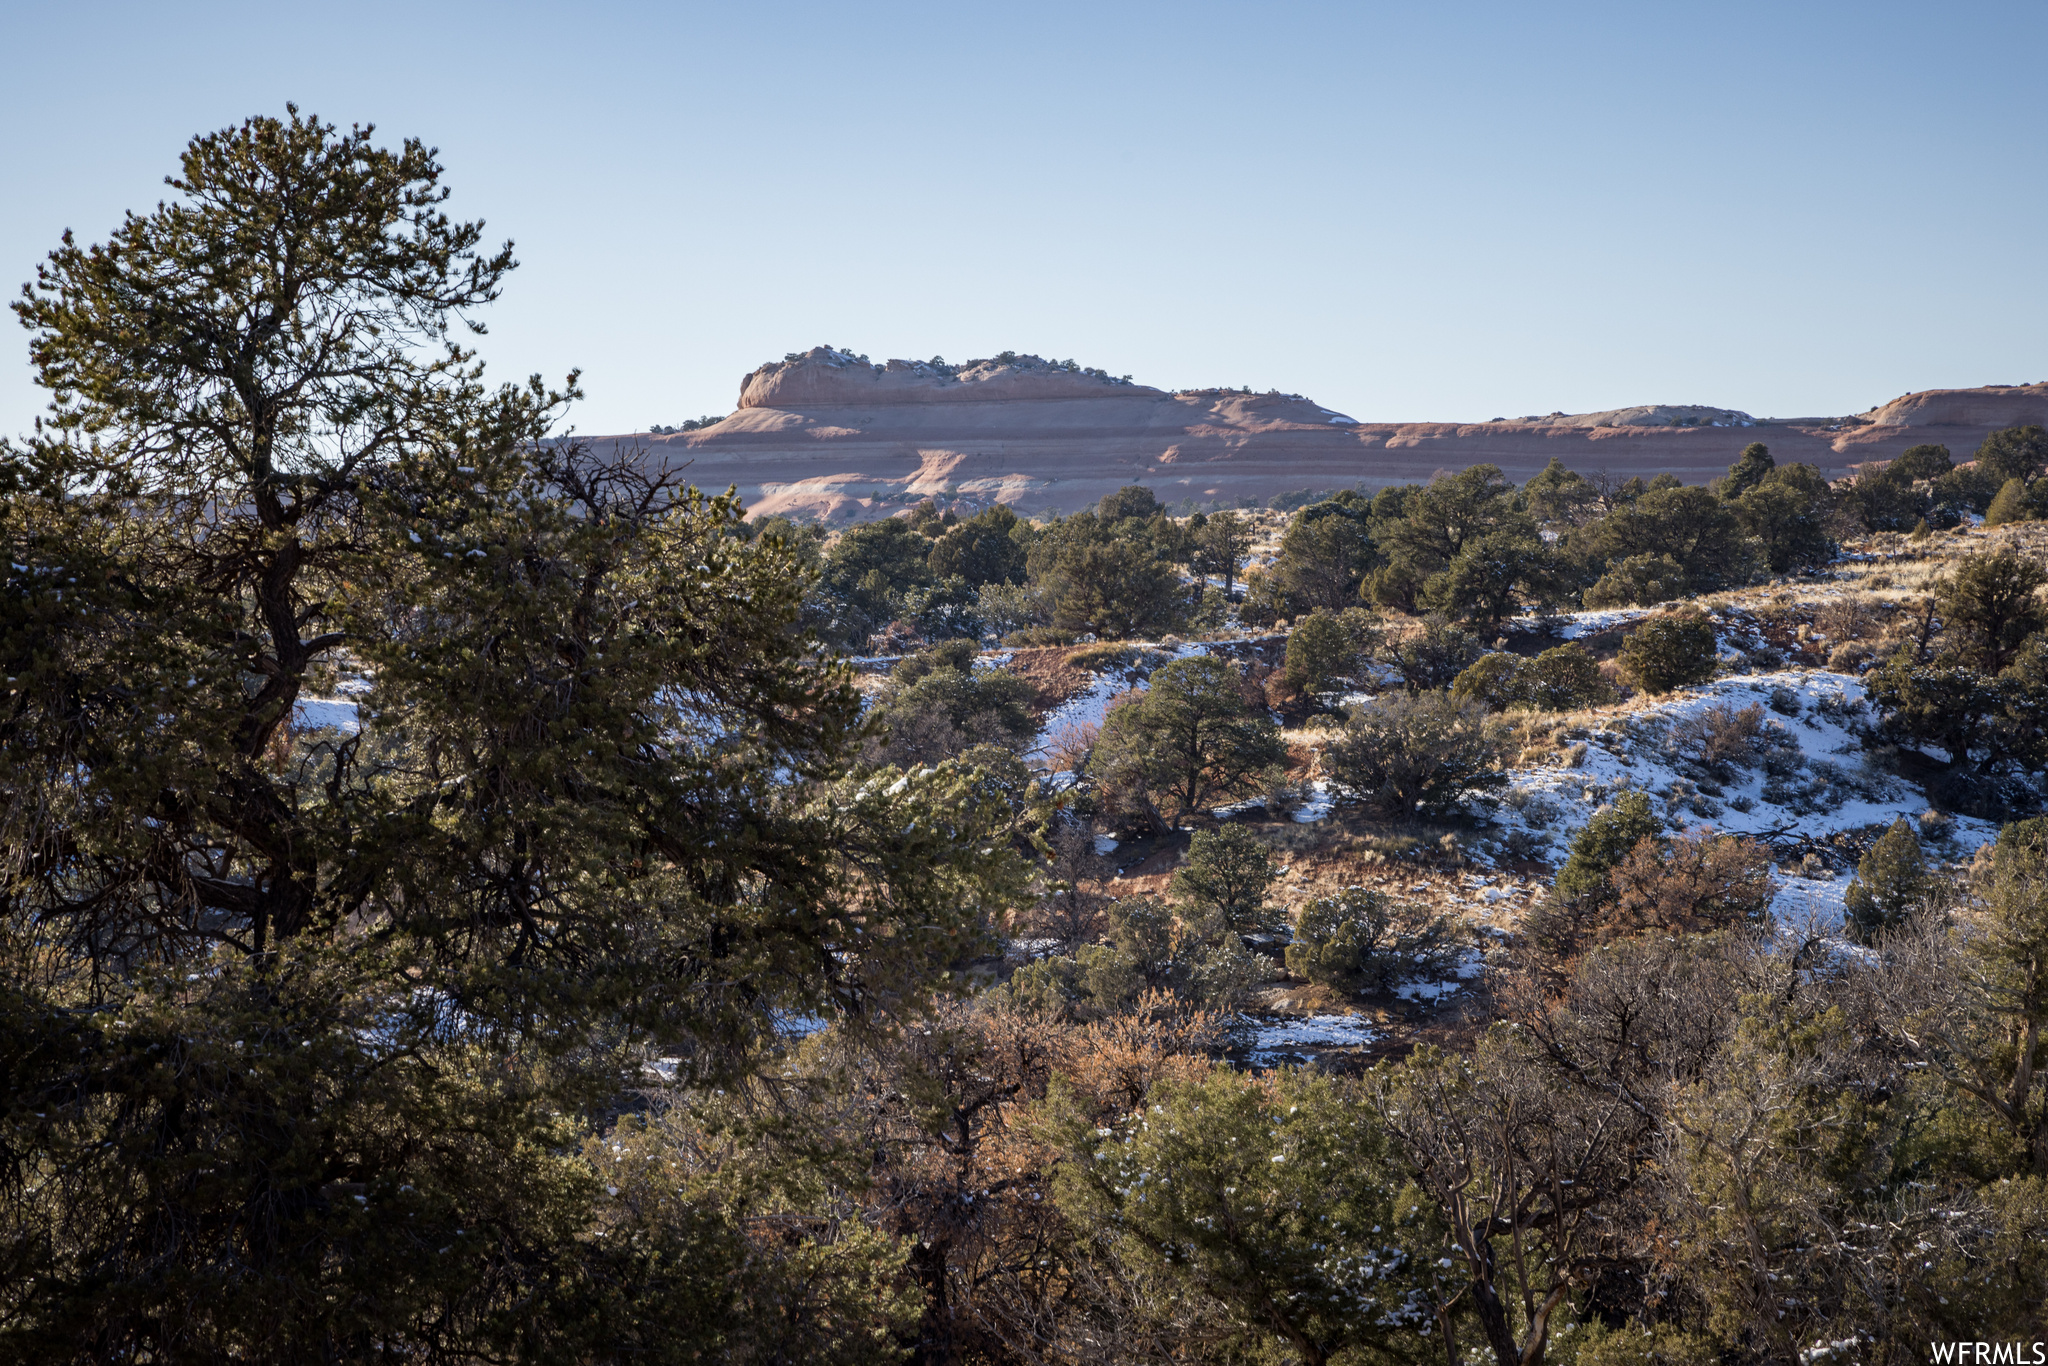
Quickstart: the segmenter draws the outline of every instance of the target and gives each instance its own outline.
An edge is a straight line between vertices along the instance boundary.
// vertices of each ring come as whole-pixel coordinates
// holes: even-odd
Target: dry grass
[[[1007,669],[1033,684],[1036,693],[1033,703],[1034,711],[1041,717],[1091,687],[1095,680],[1090,674],[1072,665],[1070,660],[1075,651],[1071,646],[1015,650]]]

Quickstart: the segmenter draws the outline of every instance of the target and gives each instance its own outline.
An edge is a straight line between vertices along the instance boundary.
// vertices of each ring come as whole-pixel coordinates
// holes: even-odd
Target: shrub
[[[1001,645],[1012,648],[1036,648],[1066,646],[1072,644],[1075,637],[1073,632],[1060,630],[1049,626],[1038,626],[1020,629],[1001,636]]]
[[[1616,563],[1582,595],[1587,608],[1654,604],[1684,596],[1688,589],[1689,579],[1683,567],[1667,553],[1645,553],[1631,556]]]
[[[1936,885],[1927,865],[1918,836],[1906,819],[1900,816],[1859,861],[1856,876],[1846,891],[1847,929],[1858,942],[1870,943],[1881,931],[1901,922],[1930,896]]]
[[[1451,924],[1422,907],[1392,901],[1380,893],[1353,886],[1335,895],[1311,899],[1300,911],[1293,941],[1285,952],[1288,970],[1313,982],[1352,991],[1386,991],[1409,977],[1428,979],[1444,977],[1460,956]]]
[[[1614,700],[1615,690],[1602,673],[1598,661],[1580,645],[1569,643],[1543,651],[1523,669],[1521,681],[1525,699],[1540,711],[1566,711],[1607,704]]]
[[[1473,702],[1501,711],[1525,698],[1521,680],[1525,666],[1521,657],[1504,651],[1486,653],[1458,674],[1449,690],[1455,700]]]
[[[1607,876],[1615,892],[1611,908],[1598,925],[1595,937],[1604,941],[1644,933],[1699,933],[1764,923],[1775,886],[1769,874],[1771,859],[1768,849],[1756,841],[1730,835],[1712,836],[1699,831],[1693,835],[1642,839]]]
[[[1137,650],[1132,646],[1109,642],[1102,642],[1077,649],[1067,656],[1066,662],[1070,667],[1095,672],[1132,663],[1138,658]]]
[[[1029,710],[1036,691],[1027,679],[1000,669],[973,669],[974,646],[967,640],[953,640],[906,657],[896,665],[875,709],[880,733],[870,745],[871,760],[910,767],[956,757],[978,744],[993,744],[1016,751],[1037,734],[1037,724]]]
[[[1875,657],[1875,652],[1867,645],[1859,641],[1850,641],[1837,646],[1830,652],[1827,667],[1832,671],[1842,673],[1857,673]]]
[[[1765,731],[1763,709],[1759,703],[1739,710],[1727,705],[1711,707],[1683,720],[1673,727],[1671,743],[1674,750],[1697,763],[1714,770],[1749,766],[1757,759]]]
[[[1479,639],[1437,612],[1425,616],[1420,630],[1388,644],[1386,651],[1387,662],[1400,673],[1410,692],[1447,688],[1464,669],[1481,656]]]
[[[1228,824],[1215,831],[1200,831],[1193,836],[1185,864],[1173,875],[1169,890],[1193,925],[1218,917],[1228,929],[1240,934],[1270,930],[1276,921],[1266,897],[1277,876],[1268,847],[1244,825]]]
[[[1568,711],[1614,701],[1614,689],[1604,677],[1598,661],[1580,645],[1566,644],[1545,651],[1531,660],[1505,652],[1487,653],[1459,674],[1450,689],[1453,698],[1478,702],[1500,711],[1518,703],[1541,711]]]
[[[1643,692],[1658,694],[1712,677],[1717,658],[1715,630],[1710,620],[1698,608],[1656,615],[1637,626],[1625,639],[1618,656],[1621,670],[1630,683]]]
[[[1326,751],[1332,785],[1384,813],[1402,815],[1455,809],[1468,791],[1501,785],[1506,776],[1497,769],[1498,751],[1487,731],[1483,708],[1439,693],[1425,693],[1413,696],[1392,695],[1354,709],[1342,737]]]

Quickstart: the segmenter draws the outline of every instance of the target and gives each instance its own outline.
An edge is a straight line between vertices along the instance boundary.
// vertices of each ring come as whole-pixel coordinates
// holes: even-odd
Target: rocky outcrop
[[[1749,441],[1764,440],[1779,461],[1807,461],[1835,475],[1927,440],[1944,441],[1961,460],[1995,427],[2048,419],[2048,385],[1912,394],[1858,418],[1766,421],[1735,410],[1694,405],[1646,405],[1594,413],[1501,418],[1482,423],[1361,422],[1298,395],[1219,389],[1165,391],[1069,363],[1012,353],[956,366],[938,360],[873,362],[857,354],[821,347],[761,367],[743,378],[739,408],[721,422],[691,432],[601,439],[643,444],[653,457],[689,463],[689,478],[706,489],[736,485],[750,510],[847,521],[888,516],[927,496],[955,499],[966,507],[1002,500],[1027,513],[1078,510],[1126,483],[1144,483],[1165,502],[1230,503],[1305,489],[1375,488],[1481,463],[1493,463],[1518,482],[1539,471],[1553,456],[1580,472],[1623,478],[1669,472],[1692,484],[1720,476]]]
[[[1969,389],[1939,389],[1906,394],[1865,414],[1872,426],[1957,427],[1987,430],[2016,425],[2048,423],[2048,382],[2022,385],[1995,385]]]
[[[938,358],[928,362],[895,360],[873,365],[864,357],[822,347],[764,365],[743,378],[738,408],[790,409],[817,406],[977,403],[1032,400],[1156,399],[1161,391],[1065,363],[1011,354],[954,368]]]

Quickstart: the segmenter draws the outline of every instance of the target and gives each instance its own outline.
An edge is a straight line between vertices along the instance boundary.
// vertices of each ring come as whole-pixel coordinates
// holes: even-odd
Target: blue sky
[[[1036,351],[1169,387],[1229,383],[1302,392],[1362,419],[1464,419],[1657,402],[1720,404],[1778,416],[1856,412],[1910,389],[2047,379],[2048,86],[2032,68],[2048,30],[2041,4],[1085,4],[463,5],[13,4],[1,6],[0,279],[21,282],[67,226],[97,241],[127,208],[151,205],[188,137],[285,104],[439,146],[459,212],[516,241],[522,266],[491,313],[483,353],[500,379],[584,369],[583,431],[620,431],[728,410],[753,365],[824,341],[879,358]],[[0,368],[0,433],[23,431],[43,405],[13,326]]]

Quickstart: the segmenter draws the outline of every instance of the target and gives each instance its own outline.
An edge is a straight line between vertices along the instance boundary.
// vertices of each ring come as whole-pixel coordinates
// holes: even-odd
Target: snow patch
[[[295,730],[333,729],[351,735],[361,732],[361,720],[357,701],[344,698],[328,699],[302,698],[295,703],[292,726]]]
[[[1299,1019],[1251,1021],[1252,1046],[1249,1059],[1254,1065],[1271,1066],[1290,1056],[1293,1050],[1321,1047],[1354,1047],[1371,1043],[1382,1037],[1381,1030],[1363,1017],[1347,1015],[1317,1015]]]
[[[1654,809],[1674,830],[1703,826],[1722,832],[1780,839],[1813,838],[1919,816],[1928,806],[1924,792],[1895,776],[1877,771],[1866,764],[1857,727],[1870,716],[1863,685],[1856,678],[1817,670],[1789,670],[1722,679],[1671,696],[1651,708],[1594,721],[1585,731],[1577,768],[1554,765],[1511,769],[1503,803],[1492,817],[1502,833],[1519,833],[1523,848],[1552,862],[1561,861],[1570,841],[1597,811],[1631,788],[1649,794]],[[1734,771],[1730,782],[1701,784],[1700,771],[1671,750],[1672,729],[1717,707],[1740,711],[1756,704],[1764,707],[1765,759]],[[1959,854],[1995,837],[1998,829],[1987,821],[1957,816],[1951,824],[1953,847]]]

